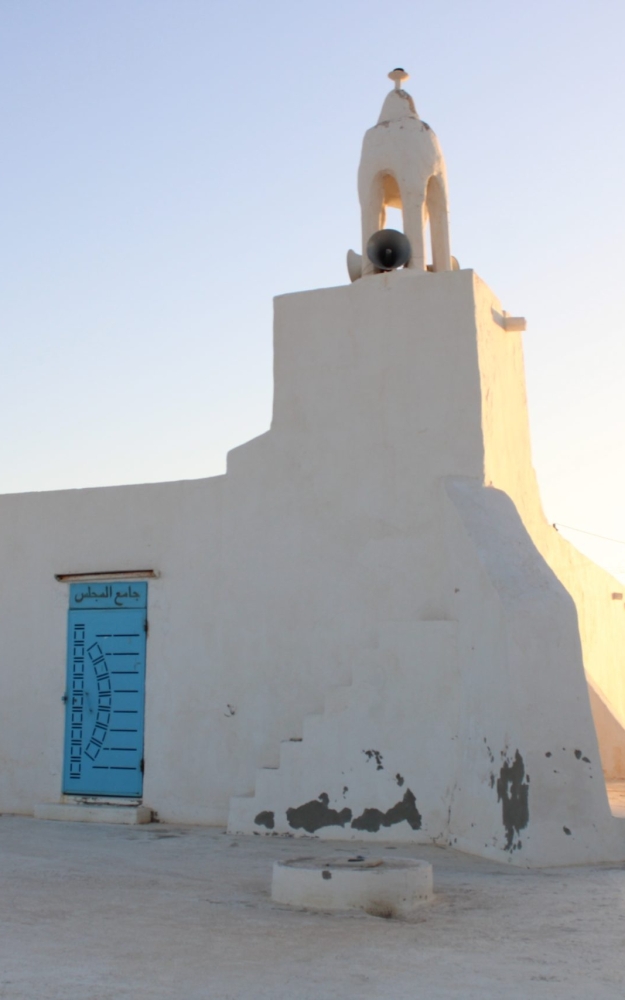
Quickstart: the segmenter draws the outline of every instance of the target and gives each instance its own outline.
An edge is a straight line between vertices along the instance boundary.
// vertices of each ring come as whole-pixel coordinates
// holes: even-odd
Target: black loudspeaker
[[[384,271],[388,271],[402,267],[410,260],[411,254],[410,242],[404,234],[393,229],[383,229],[372,235],[367,244],[367,256],[377,269]]]

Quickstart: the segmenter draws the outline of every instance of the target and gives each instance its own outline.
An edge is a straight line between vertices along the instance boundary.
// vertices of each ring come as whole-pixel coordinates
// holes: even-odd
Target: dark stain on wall
[[[375,760],[376,764],[376,770],[382,770],[383,768],[382,759],[383,761],[383,756],[380,751],[373,749],[368,750],[364,750],[362,751],[365,755],[368,761]]]
[[[264,826],[269,829],[274,829],[275,823],[274,811],[261,811],[254,819],[255,824]]]
[[[317,800],[313,800],[298,807],[288,809],[286,814],[289,825],[294,829],[303,829],[310,834],[323,827],[336,825],[343,827],[352,819],[352,812],[348,807],[339,811],[329,808],[329,796],[325,792],[320,794]]]
[[[495,758],[492,750],[490,746],[488,745],[486,736],[483,740],[488,757],[492,766],[495,762]],[[489,774],[489,782],[491,789],[494,788],[495,782],[495,773],[491,770]]]
[[[517,834],[529,824],[529,808],[528,799],[529,787],[528,778],[525,782],[525,766],[522,758],[517,748],[512,764],[505,756],[497,782],[497,791],[498,799],[502,804],[502,819],[506,832],[506,850],[512,850],[519,845],[514,844],[515,833]]]
[[[383,812],[376,808],[366,808],[361,815],[353,820],[350,826],[354,829],[372,832],[378,832],[382,826],[386,828],[406,820],[414,831],[421,828],[422,818],[416,806],[416,799],[411,790],[407,789],[402,800],[385,812]]]

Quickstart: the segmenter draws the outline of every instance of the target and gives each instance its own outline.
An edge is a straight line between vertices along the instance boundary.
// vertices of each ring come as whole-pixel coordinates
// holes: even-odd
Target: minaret
[[[625,817],[612,814],[602,773],[625,782],[625,626],[621,585],[581,556],[548,524],[543,514],[531,457],[521,337],[526,321],[508,315],[495,295],[470,268],[454,269],[449,252],[445,166],[438,142],[401,86],[407,74],[396,69],[378,123],[365,134],[359,173],[363,251],[348,258],[353,283],[279,296],[275,301],[274,410],[271,431],[229,455],[223,505],[225,529],[218,626],[239,678],[248,721],[236,738],[246,754],[247,794],[231,799],[229,832],[311,835],[334,839],[433,842],[524,867],[625,859]],[[404,234],[384,229],[386,206],[402,208]],[[424,244],[428,220],[432,239],[432,272]]]
[[[430,127],[419,118],[413,99],[401,86],[409,75],[400,67],[388,74],[396,86],[386,97],[377,124],[366,132],[363,143],[358,178],[358,186],[362,217],[362,261],[351,251],[347,258],[351,280],[377,272],[367,253],[367,246],[371,237],[385,226],[387,206],[402,209],[404,234],[409,240],[411,251],[406,267],[411,270],[425,272],[427,267],[426,228],[429,219],[431,237],[432,271],[447,271],[452,269],[449,238],[447,184],[445,162],[436,136]]]

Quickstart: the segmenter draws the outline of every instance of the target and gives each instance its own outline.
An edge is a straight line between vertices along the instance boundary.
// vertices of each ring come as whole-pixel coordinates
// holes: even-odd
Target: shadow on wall
[[[556,718],[567,708],[572,711],[575,701],[570,698],[574,689],[588,692],[588,723],[593,725],[606,779],[625,777],[625,732],[598,691],[592,689],[583,670],[583,660],[577,608],[572,596],[539,551],[527,530],[512,499],[503,491],[467,478],[451,477],[446,480],[446,490],[484,569],[504,608],[511,635],[523,651],[524,668],[529,669],[535,694]],[[581,717],[574,711],[578,725],[584,723],[584,709]],[[559,691],[558,702],[554,701],[554,683]],[[546,675],[544,669],[545,663],[550,666]]]

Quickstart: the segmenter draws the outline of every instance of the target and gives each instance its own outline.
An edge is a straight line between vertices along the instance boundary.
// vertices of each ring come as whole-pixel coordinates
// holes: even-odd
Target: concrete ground
[[[292,910],[272,903],[269,893],[273,859],[310,855],[321,857],[352,855],[358,845],[268,837],[233,837],[213,828],[160,826],[127,827],[49,822],[0,816],[0,997],[12,1000],[257,1000],[341,1000],[345,998],[397,1000],[529,1000],[600,1000],[625,997],[625,866],[599,866],[527,872],[437,848],[360,848],[362,854],[422,857],[434,865],[436,900],[412,923],[358,914],[327,914]]]

